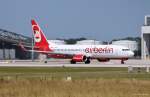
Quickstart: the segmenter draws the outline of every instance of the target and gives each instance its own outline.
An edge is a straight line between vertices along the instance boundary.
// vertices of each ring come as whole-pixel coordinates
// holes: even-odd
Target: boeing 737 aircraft
[[[100,62],[105,62],[110,60],[111,59],[117,59],[121,60],[121,63],[124,64],[124,61],[133,56],[134,54],[129,48],[115,45],[59,45],[52,43],[48,41],[47,40],[44,34],[39,26],[36,22],[35,20],[31,20],[32,28],[33,31],[35,44],[34,45],[34,52],[38,52],[44,54],[45,54],[49,57],[58,58],[67,58],[71,59],[70,62],[71,64],[75,64],[77,62],[85,62],[83,63],[88,64],[90,63],[92,59],[96,59]]]

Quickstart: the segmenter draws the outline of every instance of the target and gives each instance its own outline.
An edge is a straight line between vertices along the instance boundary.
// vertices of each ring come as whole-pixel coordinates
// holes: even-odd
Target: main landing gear
[[[83,62],[86,64],[90,64],[91,60],[90,62],[90,58],[88,58],[84,61]],[[70,62],[72,64],[76,64],[77,61],[76,61],[72,59]],[[82,62],[83,61],[81,61],[81,62]]]
[[[90,58],[88,58],[85,60],[85,64],[90,64]]]
[[[70,63],[72,64],[76,64],[76,61],[75,60],[71,60]]]

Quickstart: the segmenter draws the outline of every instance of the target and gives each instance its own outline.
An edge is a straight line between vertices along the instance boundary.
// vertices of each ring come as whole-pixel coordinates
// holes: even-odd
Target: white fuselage
[[[113,45],[50,45],[49,47],[52,49],[54,54],[61,54],[68,55],[66,54],[71,55],[75,55],[79,54],[84,55],[88,57],[95,58],[128,58],[133,56],[134,54],[131,50],[125,47]]]

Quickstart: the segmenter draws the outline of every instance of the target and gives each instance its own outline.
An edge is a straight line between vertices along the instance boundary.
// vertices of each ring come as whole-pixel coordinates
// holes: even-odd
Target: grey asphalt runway
[[[130,67],[128,66],[137,67],[148,67],[146,66],[150,67],[150,60],[137,60],[131,59],[126,61],[125,64],[121,64],[119,60],[112,60],[108,62],[98,62],[97,60],[93,60],[92,59],[91,64],[85,64],[81,62],[81,63],[74,64],[70,64],[69,61],[70,60],[64,59],[51,59],[50,61],[49,59],[47,63],[45,63],[42,61],[40,61],[36,60],[32,62],[31,60],[1,60],[0,63],[0,67]]]

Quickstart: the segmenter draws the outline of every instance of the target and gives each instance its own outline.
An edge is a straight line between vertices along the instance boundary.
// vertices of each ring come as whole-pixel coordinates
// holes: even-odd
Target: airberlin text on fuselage
[[[96,48],[86,48],[85,51],[87,53],[113,53],[113,48],[109,48],[107,47],[103,48],[99,48],[95,47]]]

